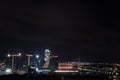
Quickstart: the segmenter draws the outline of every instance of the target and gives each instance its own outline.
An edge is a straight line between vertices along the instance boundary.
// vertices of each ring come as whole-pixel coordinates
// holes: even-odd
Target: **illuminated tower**
[[[48,49],[46,49],[44,53],[46,54],[44,54],[44,58],[45,64],[44,62],[43,68],[47,68],[46,69],[49,67],[50,59],[50,50]]]

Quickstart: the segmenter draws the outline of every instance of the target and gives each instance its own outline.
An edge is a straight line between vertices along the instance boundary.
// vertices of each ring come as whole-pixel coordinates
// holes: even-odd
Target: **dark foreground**
[[[10,75],[4,75],[0,76],[0,80],[111,80],[107,77],[109,76],[101,75],[97,75],[93,76],[92,74],[92,76],[88,75],[86,76],[72,75],[53,75],[55,74],[51,75],[46,75],[34,74],[30,74],[20,75],[16,74],[12,74]]]

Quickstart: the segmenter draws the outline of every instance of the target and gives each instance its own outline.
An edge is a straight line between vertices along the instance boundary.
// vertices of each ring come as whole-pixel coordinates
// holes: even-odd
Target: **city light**
[[[7,57],[11,57],[10,53],[9,55],[8,53]]]
[[[36,58],[39,58],[39,55],[36,55]]]
[[[12,72],[12,70],[10,69],[6,69],[7,74],[8,73]]]
[[[42,58],[42,56],[38,54],[35,54],[34,56],[34,60],[33,60],[30,58],[34,55],[30,54],[26,54],[27,58],[28,56],[27,61],[27,65],[26,63],[25,67],[22,67],[26,70],[25,71],[23,70],[26,74],[28,70],[29,72],[27,73],[38,73],[42,72],[43,74],[46,73],[44,74],[51,72],[51,71],[55,73],[55,74],[59,73],[63,74],[63,73],[67,74],[68,73],[76,75],[74,74],[78,73],[88,75],[95,74],[95,75],[100,73],[101,74],[106,74],[104,75],[108,74],[106,75],[111,74],[109,75],[113,74],[117,76],[119,76],[119,74],[117,73],[119,70],[119,64],[114,64],[114,66],[112,66],[110,65],[112,64],[108,65],[112,67],[107,67],[108,64],[103,64],[87,63],[81,63],[79,58],[79,60],[76,61],[78,62],[59,62],[58,60],[58,56],[52,56],[50,55],[50,51],[48,50],[46,51],[45,49],[44,54],[44,58]],[[22,57],[18,57],[22,55],[19,51],[18,53],[15,53],[7,54],[7,56],[9,59],[7,60],[11,60],[11,61],[10,65],[12,65],[4,70],[5,74],[10,74],[16,70],[17,70],[17,66],[20,70],[19,69],[21,75],[22,74],[24,73],[21,73],[21,69],[19,67],[21,66],[17,65],[16,60],[18,58],[22,58],[24,55]],[[41,58],[42,59],[46,62],[42,63],[42,62]],[[105,65],[105,67],[103,68],[100,67],[102,66]],[[10,56],[12,58],[9,58]],[[19,65],[19,62],[18,63]],[[30,70],[32,71],[29,71]]]
[[[55,70],[55,72],[78,72],[78,70]]]
[[[21,53],[19,53],[18,56],[21,56]]]
[[[38,73],[39,69],[37,68],[35,68]]]

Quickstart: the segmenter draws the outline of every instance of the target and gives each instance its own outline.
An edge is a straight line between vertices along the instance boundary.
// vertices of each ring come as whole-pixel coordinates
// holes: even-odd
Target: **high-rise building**
[[[43,66],[42,67],[46,69],[49,67],[50,59],[50,55],[51,51],[48,49],[46,49],[44,53],[44,60],[45,62]]]

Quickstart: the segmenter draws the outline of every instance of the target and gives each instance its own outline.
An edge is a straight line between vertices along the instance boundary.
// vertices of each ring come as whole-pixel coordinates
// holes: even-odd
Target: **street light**
[[[40,62],[39,57],[40,57],[37,53],[36,57],[37,59],[37,63],[36,63],[39,70]]]
[[[9,54],[6,56],[11,57],[12,57],[12,71],[14,68],[14,58],[17,56],[21,56],[21,53],[17,54],[13,54],[11,55]]]
[[[18,56],[21,56],[21,53],[19,53]]]
[[[9,55],[8,53],[7,57],[11,57],[10,53]]]
[[[36,55],[36,58],[39,58],[39,55]]]

